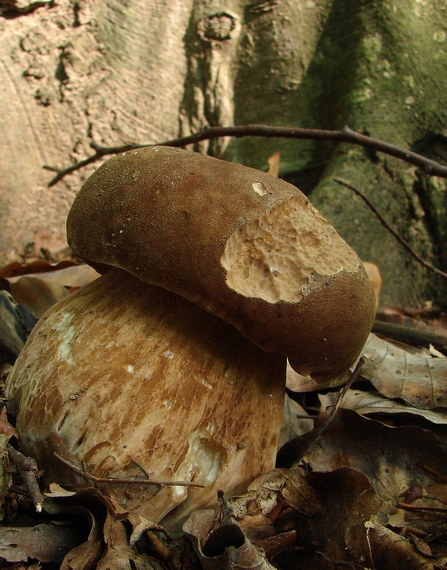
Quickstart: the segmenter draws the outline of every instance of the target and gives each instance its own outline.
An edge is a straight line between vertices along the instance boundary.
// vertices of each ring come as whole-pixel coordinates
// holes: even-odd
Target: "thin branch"
[[[346,127],[337,131],[329,130],[299,128],[277,127],[252,124],[226,127],[210,127],[191,135],[157,143],[160,146],[182,147],[203,141],[223,137],[234,137],[238,138],[248,136],[270,138],[287,138],[307,140],[320,140],[349,143],[368,148],[403,160],[420,168],[429,175],[447,178],[447,167],[433,160],[427,158],[412,151],[401,148],[390,143],[361,134]],[[95,154],[64,169],[60,169],[48,166],[43,167],[58,173],[49,183],[50,187],[67,175],[96,161],[105,156],[116,154],[132,149],[155,145],[151,144],[145,145],[126,145],[106,148],[90,143],[95,150]]]
[[[431,344],[436,349],[446,354],[447,350],[447,336],[424,330],[416,329],[394,323],[376,320],[371,331],[374,333],[389,337],[401,342],[415,346],[424,346],[428,348]]]
[[[54,451],[54,456],[60,461],[69,467],[75,472],[83,476],[87,479],[94,482],[101,483],[136,484],[151,484],[163,486],[180,486],[197,487],[204,488],[203,484],[181,481],[168,481],[170,482],[148,479],[126,478],[118,478],[98,477],[91,474],[84,470],[80,469],[64,458],[55,452]]]
[[[383,226],[409,254],[413,256],[419,263],[429,270],[442,277],[447,279],[447,273],[446,273],[430,264],[415,251],[385,220],[368,198],[359,190],[347,182],[340,179],[334,178],[334,181],[352,191],[364,201],[365,203],[375,215]]]
[[[137,146],[127,145],[107,148],[97,146],[94,142],[89,145],[95,149],[95,154],[66,168],[60,169],[50,166],[44,164],[43,168],[57,173],[55,177],[49,182],[48,186],[50,187],[56,184],[60,180],[67,175],[97,161],[104,156],[118,154],[134,148],[139,148],[144,145]]]
[[[350,374],[347,382],[340,390],[338,399],[335,405],[332,409],[324,423],[312,433],[308,434],[311,436],[307,443],[306,447],[294,462],[291,468],[292,469],[296,468],[310,448],[320,439],[323,434],[332,422],[341,406],[344,399],[350,388],[359,375],[365,361],[363,356],[359,358],[354,369]]]
[[[417,505],[409,504],[402,502],[396,502],[396,506],[397,506],[405,510],[420,511],[425,511],[440,512],[444,513],[447,512],[447,508],[445,507],[438,507],[426,505],[427,506],[421,505]]]
[[[9,457],[11,461],[16,467],[25,485],[28,490],[36,510],[36,512],[41,512],[43,507],[45,496],[41,493],[37,479],[39,472],[37,462],[32,458],[26,456],[8,444],[7,448]]]

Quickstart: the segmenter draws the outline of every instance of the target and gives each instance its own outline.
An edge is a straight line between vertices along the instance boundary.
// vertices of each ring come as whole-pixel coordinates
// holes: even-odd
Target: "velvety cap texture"
[[[303,194],[292,185],[259,171],[192,152],[168,147],[150,147],[128,151],[107,161],[87,180],[74,202],[67,221],[68,242],[74,253],[102,272],[109,267],[119,267],[148,283],[162,287],[197,304],[212,314],[232,324],[247,338],[267,352],[278,352],[288,356],[293,367],[301,373],[324,379],[344,373],[357,357],[371,328],[375,313],[375,301],[373,291],[359,258]]]

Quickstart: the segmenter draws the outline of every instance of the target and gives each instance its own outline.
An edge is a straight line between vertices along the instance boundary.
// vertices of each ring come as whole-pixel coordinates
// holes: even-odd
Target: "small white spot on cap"
[[[252,187],[253,189],[258,195],[263,196],[267,194],[267,190],[265,186],[262,182],[260,182],[256,181],[252,183]]]

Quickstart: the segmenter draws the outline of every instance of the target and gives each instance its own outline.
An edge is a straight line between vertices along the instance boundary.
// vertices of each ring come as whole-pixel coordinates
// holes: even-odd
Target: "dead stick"
[[[396,505],[401,508],[405,510],[418,511],[422,511],[443,512],[443,513],[447,512],[447,508],[445,507],[441,507],[418,505],[409,504],[402,502],[397,502]]]
[[[54,451],[54,456],[60,461],[69,467],[74,471],[79,474],[92,481],[101,483],[138,484],[153,484],[163,486],[176,486],[203,487],[205,486],[203,484],[181,481],[160,481],[149,479],[123,478],[116,478],[98,477],[91,474],[84,470],[80,469],[55,452]]]
[[[304,456],[320,437],[321,437],[335,417],[348,391],[360,373],[361,369],[365,362],[363,355],[359,359],[353,371],[350,375],[348,382],[341,388],[337,402],[330,413],[323,425],[310,434],[311,435],[310,439],[307,443],[306,447],[300,455],[294,462],[291,468],[292,469],[296,468],[303,458]]]
[[[41,492],[37,481],[38,467],[37,462],[32,458],[26,456],[8,444],[8,454],[11,461],[16,466],[19,473],[29,492],[37,513],[42,511],[45,498]]]
[[[366,196],[359,190],[344,180],[334,178],[334,181],[352,191],[364,201],[365,203],[375,215],[383,226],[396,240],[409,253],[422,265],[431,271],[447,279],[447,273],[446,273],[430,264],[415,251],[386,221]]]
[[[405,149],[384,141],[367,136],[352,130],[347,126],[339,130],[331,130],[279,127],[264,125],[251,124],[245,125],[222,127],[218,126],[210,127],[191,135],[158,143],[161,146],[183,147],[192,144],[221,137],[239,137],[251,136],[269,138],[288,138],[306,140],[320,140],[349,143],[364,147],[370,148],[378,152],[393,156],[421,168],[429,175],[447,178],[447,167],[437,162],[412,151]],[[54,185],[65,176],[98,160],[104,156],[116,154],[135,148],[139,148],[155,145],[150,144],[144,145],[125,145],[113,147],[101,147],[92,142],[91,146],[95,149],[95,154],[64,169],[60,169],[46,165],[44,168],[56,172],[56,176],[49,182],[49,186]]]

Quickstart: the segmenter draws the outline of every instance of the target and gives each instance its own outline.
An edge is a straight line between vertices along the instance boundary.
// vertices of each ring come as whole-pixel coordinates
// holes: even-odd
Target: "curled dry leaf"
[[[212,509],[193,512],[189,518],[183,526],[183,530],[189,535],[202,566],[206,570],[274,570],[274,566],[269,563],[264,552],[252,544],[246,537],[240,527],[231,520],[223,522],[221,526],[213,530],[213,523],[215,523],[216,511]]]
[[[247,493],[242,496],[230,498],[229,503],[233,512],[238,516],[243,516],[255,512],[261,512],[267,516],[279,504],[283,504],[291,507],[307,516],[311,516],[319,511],[322,507],[315,492],[304,477],[298,471],[283,469],[275,469],[255,479],[249,486]]]
[[[447,358],[434,358],[408,352],[370,333],[363,351],[365,362],[361,371],[362,377],[370,381],[377,390],[388,398],[400,398],[409,404],[417,408],[428,409],[447,406],[447,393],[445,386],[447,375]]]
[[[272,568],[265,558],[269,560],[283,551],[294,547],[298,531],[290,528],[278,534],[274,525],[277,518],[284,509],[292,510],[307,518],[312,516],[321,510],[322,506],[315,491],[298,471],[289,471],[285,469],[275,469],[258,478],[250,485],[246,494],[230,498],[226,505],[229,515],[217,507],[193,513],[183,527],[186,532],[194,537],[195,547],[199,556],[209,559],[203,563],[205,568],[230,568],[230,560],[235,562],[234,568],[257,567],[256,564],[260,564],[259,568]],[[262,551],[261,556],[251,549],[253,545]],[[219,566],[211,565],[211,559]]]
[[[318,471],[331,471],[346,466],[361,472],[368,480],[380,500],[379,504],[364,511],[366,518],[372,513],[381,513],[380,525],[388,524],[397,539],[399,533],[414,533],[423,541],[426,534],[432,537],[441,536],[446,532],[447,494],[445,471],[446,453],[431,432],[414,427],[390,428],[379,422],[365,419],[350,411],[340,409],[333,421],[315,445],[308,450],[303,460],[314,471],[306,478],[315,487],[313,477],[321,476]],[[442,556],[447,552],[442,542],[435,539],[431,549]],[[328,506],[331,523],[340,518],[333,506]],[[377,564],[376,568],[398,567]],[[412,546],[422,552],[421,545],[416,546],[413,540]],[[325,401],[331,406],[330,400],[326,396]],[[297,455],[303,452],[298,446]],[[380,552],[380,544],[374,552]],[[304,435],[301,439],[306,444]]]
[[[61,565],[61,570],[81,570],[95,568],[104,550],[103,528],[106,510],[105,501],[96,489],[87,489],[77,493],[71,493],[56,485],[52,485],[52,492],[46,494],[46,500],[44,504],[44,510],[51,515],[62,517],[66,520],[74,519],[80,527],[86,530],[87,535],[82,542],[67,553]]]
[[[52,493],[46,493],[45,510],[48,514],[57,516],[77,523],[78,527],[88,529],[88,536],[66,555],[61,566],[61,570],[84,570],[89,567],[98,570],[109,568],[115,570],[125,569],[130,570],[152,569],[146,554],[140,554],[130,544],[127,532],[127,513],[113,501],[103,495],[96,488],[88,488],[76,493],[70,493],[59,487],[52,485]]]
[[[366,526],[367,530],[367,536],[373,563],[376,569],[402,568],[402,562],[405,561],[405,570],[432,570],[444,568],[447,562],[447,555],[435,556],[436,562],[430,559],[433,557],[427,543],[414,538],[410,535],[404,536],[397,534],[376,520],[373,516],[371,520]]]
[[[336,567],[361,568],[374,568],[378,570],[388,570],[392,568],[425,568],[433,570],[438,567],[428,557],[435,553],[437,563],[444,563],[447,550],[441,539],[445,532],[445,510],[432,517],[432,511],[418,511],[416,516],[399,508],[392,502],[379,496],[371,485],[370,480],[362,472],[346,467],[341,467],[328,472],[314,471],[307,474],[306,479],[315,492],[323,508],[310,517],[305,516],[290,509],[283,512],[275,524],[275,529],[294,528],[297,532],[296,549],[283,552],[272,563],[279,568],[304,568],[308,570],[332,570]],[[417,500],[426,502],[427,498],[422,497]],[[424,492],[433,492],[433,488]]]
[[[127,531],[123,523],[119,521],[108,511],[104,525],[103,532],[105,547],[103,554],[95,570],[150,570],[154,567],[150,563],[149,557],[145,554],[141,554],[131,547],[128,540]]]

